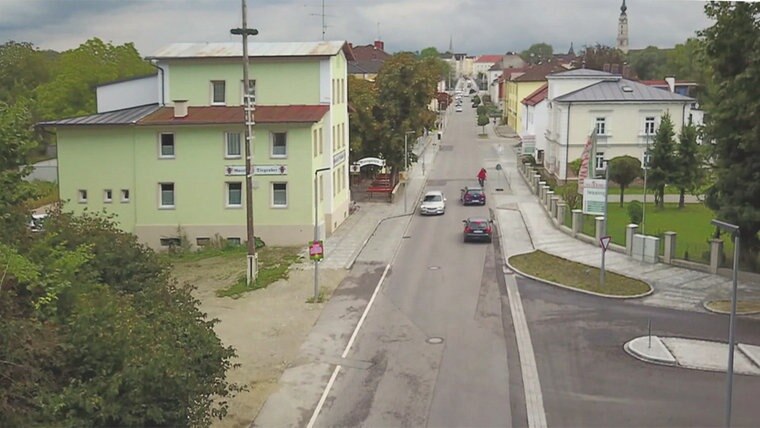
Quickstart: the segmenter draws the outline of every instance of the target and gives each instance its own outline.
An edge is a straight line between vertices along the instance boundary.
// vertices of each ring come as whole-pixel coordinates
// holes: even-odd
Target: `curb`
[[[681,367],[678,363],[674,356],[670,353],[671,357],[673,357],[673,362],[667,361],[661,359],[649,357],[636,351],[632,349],[630,345],[634,340],[640,339],[643,337],[637,337],[625,343],[623,346],[624,351],[633,357],[642,361],[655,364],[672,367]],[[660,338],[657,336],[653,336],[656,340],[661,342]],[[667,347],[663,344],[661,345],[667,349]]]
[[[537,277],[526,273],[514,267],[509,261],[511,257],[525,254],[529,254],[535,251],[515,254],[505,258],[505,264],[513,271],[524,277],[546,284],[572,291],[603,298],[609,298],[622,300],[631,299],[636,299],[646,297],[654,293],[654,289],[649,283],[642,281],[649,286],[649,291],[636,295],[628,296],[610,295],[581,289],[555,282]],[[621,275],[623,275],[616,272],[613,272]]]
[[[738,343],[736,347],[747,359],[757,367],[760,368],[760,359],[753,353],[748,350],[745,344]]]
[[[730,315],[730,311],[726,311],[710,308],[708,305],[713,302],[718,301],[718,300],[711,300],[702,302],[702,306],[703,306],[705,310],[711,313],[722,315]],[[737,316],[754,315],[760,314],[760,310],[754,311],[744,311],[742,312],[737,310],[736,314]],[[723,300],[725,299],[718,299]]]

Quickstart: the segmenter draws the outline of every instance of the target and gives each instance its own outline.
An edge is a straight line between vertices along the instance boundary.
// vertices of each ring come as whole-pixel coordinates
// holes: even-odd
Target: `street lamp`
[[[244,118],[245,138],[244,150],[245,154],[246,186],[246,213],[247,259],[246,279],[248,285],[254,282],[257,276],[257,259],[254,230],[253,205],[252,163],[251,142],[253,135],[253,131],[255,106],[252,102],[249,83],[248,35],[258,35],[258,30],[247,28],[247,11],[246,0],[241,0],[242,6],[242,27],[229,30],[234,35],[242,35],[243,65],[243,82],[245,94]]]
[[[405,173],[404,196],[404,213],[407,213],[407,199],[408,183],[409,179],[408,174],[408,149],[407,136],[410,134],[415,134],[417,131],[407,131],[404,135],[404,169]]]
[[[727,390],[726,395],[726,405],[725,426],[730,427],[731,423],[732,395],[734,360],[735,324],[737,299],[737,283],[739,266],[738,265],[740,250],[739,226],[715,219],[712,219],[711,224],[721,229],[731,233],[734,241],[734,250],[732,280],[732,292],[731,309],[729,323],[729,341],[728,345],[729,349],[726,386]]]
[[[322,167],[324,168],[319,168],[314,171],[314,236],[313,240],[315,244],[319,240],[318,223],[318,173],[332,169],[329,167]],[[314,303],[317,303],[318,297],[318,261],[315,257],[314,264]]]

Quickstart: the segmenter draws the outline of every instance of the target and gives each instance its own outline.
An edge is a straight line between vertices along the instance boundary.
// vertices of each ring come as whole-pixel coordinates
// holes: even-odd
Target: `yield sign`
[[[611,236],[604,236],[600,238],[600,242],[603,249],[606,250],[608,249],[610,241],[611,241]]]

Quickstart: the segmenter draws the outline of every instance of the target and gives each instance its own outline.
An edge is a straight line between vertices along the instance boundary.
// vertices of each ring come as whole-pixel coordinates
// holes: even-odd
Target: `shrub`
[[[634,200],[629,203],[628,202],[627,211],[629,217],[630,223],[635,224],[640,224],[642,220],[643,216],[643,209],[642,204],[638,201]]]

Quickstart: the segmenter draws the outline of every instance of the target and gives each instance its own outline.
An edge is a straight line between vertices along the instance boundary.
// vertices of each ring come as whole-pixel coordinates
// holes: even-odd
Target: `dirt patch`
[[[314,294],[313,285],[314,272],[308,262],[292,265],[287,279],[277,281],[266,288],[248,292],[236,299],[216,296],[217,290],[232,285],[245,271],[245,255],[235,255],[209,258],[201,260],[175,263],[174,275],[181,282],[188,282],[198,287],[194,295],[202,302],[201,307],[210,317],[221,320],[214,328],[224,344],[233,346],[237,350],[239,367],[229,373],[230,380],[248,386],[249,391],[243,392],[230,401],[228,416],[224,420],[214,423],[214,427],[248,427],[270,394],[275,391],[280,376],[294,361],[301,345],[320,314],[324,304],[309,304],[305,301]],[[319,285],[328,299],[348,272],[343,269],[319,269]]]

